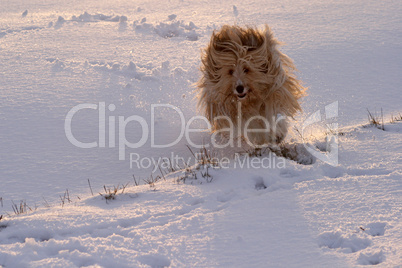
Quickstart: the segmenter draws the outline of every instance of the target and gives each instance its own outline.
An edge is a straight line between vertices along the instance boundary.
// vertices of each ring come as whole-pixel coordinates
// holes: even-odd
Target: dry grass
[[[33,211],[37,209],[37,206],[34,207],[34,209],[28,206],[25,200],[21,200],[19,204],[18,205],[16,204],[12,201],[12,208],[15,214],[16,215],[25,214],[29,211]]]
[[[367,109],[368,114],[368,118],[369,124],[370,126],[374,126],[384,131],[385,130],[384,126],[383,111],[381,107],[381,117],[374,115]]]
[[[191,153],[194,157],[198,164],[199,165],[203,165],[201,166],[208,165],[214,167],[218,167],[219,165],[219,160],[216,155],[211,151],[209,151],[203,146],[198,153],[195,154],[189,146],[187,144],[187,147]]]
[[[64,207],[64,205],[66,202],[70,203],[73,201],[70,198],[69,192],[67,188],[62,198],[61,194],[60,197],[59,195],[61,202],[61,206]]]
[[[165,178],[158,175],[155,177],[151,174],[149,178],[142,180],[147,184],[148,184],[152,190],[156,191],[156,188],[155,183],[156,183],[163,178]]]
[[[210,168],[214,169],[219,167],[220,163],[218,157],[213,152],[209,151],[203,146],[198,153],[194,153],[193,151],[188,145],[187,147],[194,157],[197,165],[191,167],[187,166],[185,167],[183,175],[178,177],[175,181],[179,184],[182,183],[186,183],[186,181],[190,180],[191,184],[197,180],[200,185],[204,182],[201,180],[199,180],[199,176],[204,179],[204,181],[208,183],[212,182],[214,178],[210,173]]]
[[[391,113],[391,118],[390,123],[393,124],[397,122],[398,122],[402,121],[402,116],[399,112],[399,115],[394,117]]]
[[[138,179],[136,179],[134,174],[133,173],[132,177],[133,175],[134,185],[137,186],[139,185],[139,181],[136,180]]]
[[[106,201],[106,202],[110,200],[114,200],[118,194],[123,194],[125,190],[129,183],[126,184],[121,186],[121,189],[118,184],[117,188],[116,186],[113,186],[113,188],[108,187],[108,189],[105,185],[103,186],[105,193],[99,193]],[[120,189],[120,193],[119,191]]]

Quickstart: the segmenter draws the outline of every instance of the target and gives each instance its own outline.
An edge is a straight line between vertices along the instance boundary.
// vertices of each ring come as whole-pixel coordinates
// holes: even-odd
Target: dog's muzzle
[[[238,85],[235,89],[235,92],[234,92],[240,100],[241,99],[242,99],[246,97],[247,93],[248,90],[242,85]]]

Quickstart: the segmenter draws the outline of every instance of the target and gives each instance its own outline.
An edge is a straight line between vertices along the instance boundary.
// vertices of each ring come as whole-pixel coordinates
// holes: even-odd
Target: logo
[[[311,126],[311,125],[325,121],[329,121],[333,120],[338,117],[338,101],[337,101],[325,106],[325,117],[321,117],[321,114],[319,110],[312,114],[303,122],[301,134],[303,139],[303,145],[306,150],[312,155],[318,159],[330,165],[334,166],[338,166],[338,123],[327,123],[325,124],[327,131],[325,152],[320,151],[310,144],[305,141],[304,137],[304,133],[307,127]]]
[[[235,147],[233,140],[237,138],[239,147],[241,146],[239,137],[244,138],[250,146],[252,144],[248,138],[248,132],[262,132],[266,133],[275,132],[276,128],[285,121],[286,123],[287,118],[281,115],[269,120],[261,116],[256,116],[252,117],[244,124],[244,129],[235,128],[234,125],[243,125],[239,120],[234,124],[229,117],[220,116],[220,120],[224,119],[230,123],[228,128],[224,129],[231,138],[226,144],[217,144],[215,139],[216,133],[211,134],[211,143],[196,144],[190,138],[190,133],[199,132],[211,131],[211,123],[203,116],[194,116],[186,122],[183,112],[178,108],[170,104],[152,104],[150,118],[146,119],[138,115],[132,115],[128,117],[111,115],[117,108],[113,103],[106,106],[105,102],[99,102],[99,104],[89,104],[91,103],[80,104],[72,108],[67,114],[65,120],[64,128],[66,136],[70,143],[79,148],[89,149],[97,147],[102,148],[106,147],[111,148],[118,147],[119,160],[126,160],[126,148],[136,149],[144,146],[150,137],[151,143],[151,148],[167,148],[175,146],[184,138],[189,145],[195,148],[207,148],[211,146],[215,148]],[[325,116],[322,117],[319,110],[312,114],[303,122],[301,134],[304,148],[312,155],[318,159],[330,165],[334,166],[338,166],[338,124],[334,121],[338,116],[338,103],[337,101],[325,106]],[[158,109],[169,109],[173,112],[178,114],[180,118],[180,134],[174,141],[167,144],[156,144],[155,139],[155,116]],[[74,115],[79,112],[83,112],[87,109],[98,110],[98,137],[93,137],[93,141],[89,142],[83,142],[74,137],[72,129],[72,123]],[[307,129],[312,126],[324,122],[327,130],[326,143],[325,149],[320,151],[314,146],[308,143],[304,134]],[[138,125],[137,138],[140,134],[139,140],[134,143],[129,141],[126,136],[126,128],[129,124],[134,124]],[[265,127],[260,129],[249,129],[249,125],[252,120],[260,120],[265,123]],[[207,128],[195,128],[193,122],[200,121],[204,122]],[[238,107],[238,114],[241,114],[241,107]],[[130,153],[130,164],[132,159]],[[152,163],[150,159],[147,163]]]

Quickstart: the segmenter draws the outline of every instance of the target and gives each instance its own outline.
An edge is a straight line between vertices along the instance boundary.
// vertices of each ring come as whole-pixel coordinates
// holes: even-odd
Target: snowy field
[[[241,1],[92,1],[20,1],[2,0],[0,11],[0,216],[0,267],[355,267],[369,265],[384,267],[402,267],[402,121],[394,119],[402,113],[401,87],[402,53],[402,3],[398,1]],[[303,113],[295,118],[294,126],[300,130],[308,117],[319,110],[324,117],[327,105],[337,103],[337,117],[318,121],[307,128],[308,142],[325,151],[325,123],[338,127],[338,166],[328,164],[304,152],[298,130],[289,134],[285,143],[296,152],[298,162],[266,150],[260,156],[233,159],[225,166],[203,165],[194,159],[186,144],[201,144],[210,138],[209,132],[193,133],[190,138],[183,137],[167,148],[155,148],[150,137],[153,132],[155,144],[168,144],[180,137],[181,112],[186,120],[197,115],[194,84],[200,77],[200,49],[206,46],[213,30],[234,23],[242,25],[270,26],[278,39],[286,44],[282,48],[295,62],[308,93],[302,100]],[[144,145],[138,148],[119,147],[119,118],[133,115],[143,118],[150,128]],[[78,148],[71,143],[65,133],[65,120],[71,108],[89,103],[97,109],[83,109],[74,115],[71,126],[74,137],[84,143],[96,143],[95,148]],[[190,159],[189,167],[154,169],[152,161],[177,157]],[[122,133],[133,143],[143,138],[140,124],[130,123]],[[367,109],[382,121],[381,110],[383,114],[384,130],[368,125]],[[129,157],[148,160],[150,165],[137,166]],[[219,157],[232,157],[233,151],[219,151]],[[156,109],[152,120],[151,105],[172,105]],[[99,136],[99,126],[107,131],[105,137]],[[115,199],[104,199],[116,189]],[[98,118],[104,114],[105,124]],[[110,129],[114,119],[116,130]]]

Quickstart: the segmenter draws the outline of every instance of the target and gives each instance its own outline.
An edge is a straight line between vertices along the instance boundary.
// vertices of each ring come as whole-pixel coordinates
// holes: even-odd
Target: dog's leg
[[[288,131],[288,118],[280,113],[279,112],[276,116],[275,128],[275,142],[278,143],[282,142],[286,136]]]
[[[269,143],[279,143],[283,141],[287,134],[288,128],[288,121],[286,116],[283,116],[286,114],[276,107],[275,103],[268,101],[265,105],[265,112],[264,116],[268,119],[270,126],[269,132],[265,134],[266,142]]]

